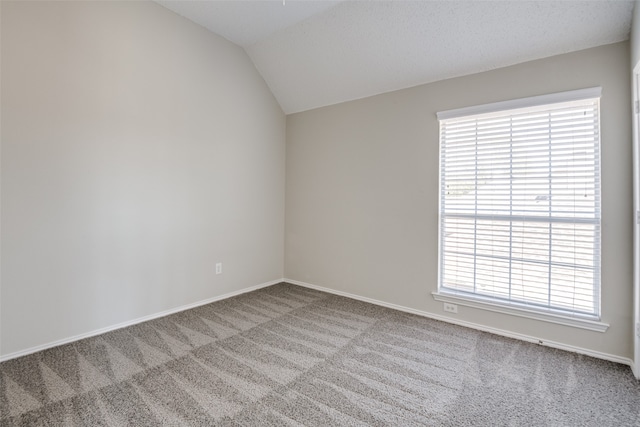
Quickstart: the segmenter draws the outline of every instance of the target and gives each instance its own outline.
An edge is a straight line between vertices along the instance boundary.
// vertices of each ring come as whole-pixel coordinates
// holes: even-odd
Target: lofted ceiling
[[[515,0],[337,1],[272,0],[254,1],[175,1],[157,0],[160,4],[243,47],[269,86],[285,113],[289,114],[453,77],[471,74],[541,58],[627,40],[630,32],[633,6],[633,0]]]

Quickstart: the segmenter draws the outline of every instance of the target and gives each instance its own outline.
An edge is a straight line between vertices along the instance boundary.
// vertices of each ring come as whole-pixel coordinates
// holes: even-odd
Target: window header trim
[[[588,88],[530,97],[467,107],[437,112],[437,117],[439,121],[463,117],[491,113],[508,110],[533,107],[557,103],[576,101],[601,97],[602,87],[592,87]]]

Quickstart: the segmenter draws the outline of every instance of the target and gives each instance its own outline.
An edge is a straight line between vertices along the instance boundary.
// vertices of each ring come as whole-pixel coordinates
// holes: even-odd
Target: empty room
[[[0,426],[640,426],[640,2],[628,0],[230,1],[0,1]]]

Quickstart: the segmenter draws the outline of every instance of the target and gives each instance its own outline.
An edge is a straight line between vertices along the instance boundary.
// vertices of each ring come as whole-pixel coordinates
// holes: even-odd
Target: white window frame
[[[609,325],[601,321],[600,314],[600,305],[599,278],[600,256],[595,260],[597,273],[596,286],[596,300],[597,307],[595,315],[587,315],[559,310],[549,307],[538,307],[515,301],[507,301],[473,293],[461,292],[442,286],[442,266],[443,258],[442,222],[439,218],[439,253],[438,290],[432,293],[434,299],[438,301],[456,304],[507,314],[564,325],[600,332],[605,332]],[[597,98],[601,98],[601,87],[584,89],[519,99],[438,112],[437,117],[439,121],[524,108],[537,107],[553,104]],[[443,174],[441,166],[439,170],[440,184],[442,184]],[[600,230],[598,225],[597,245],[599,249]],[[439,191],[439,203],[442,203],[443,192]],[[439,209],[439,215],[442,216],[442,209]],[[600,161],[599,153],[596,160]],[[441,145],[441,136],[439,140]]]

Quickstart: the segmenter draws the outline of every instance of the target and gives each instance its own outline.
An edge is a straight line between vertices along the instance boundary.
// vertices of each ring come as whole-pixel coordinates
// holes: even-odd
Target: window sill
[[[511,304],[502,303],[480,297],[473,297],[441,291],[432,293],[433,298],[437,301],[441,301],[480,309],[517,316],[542,321],[594,331],[599,332],[604,332],[608,329],[609,325],[598,320],[593,320],[586,318],[576,317],[537,310],[523,306],[518,306]]]

